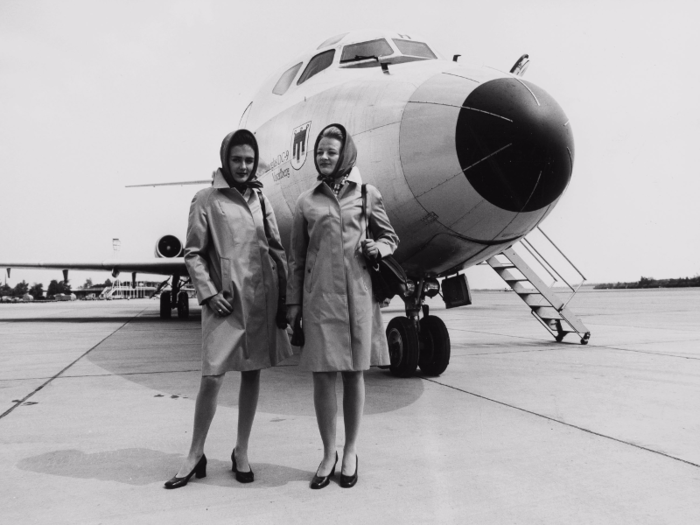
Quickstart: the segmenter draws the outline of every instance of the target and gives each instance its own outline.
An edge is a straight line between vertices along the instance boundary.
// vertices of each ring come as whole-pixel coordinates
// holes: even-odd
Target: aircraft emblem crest
[[[302,125],[293,129],[292,136],[292,154],[291,165],[295,170],[299,170],[304,164],[308,153],[309,131],[311,123],[310,121]]]

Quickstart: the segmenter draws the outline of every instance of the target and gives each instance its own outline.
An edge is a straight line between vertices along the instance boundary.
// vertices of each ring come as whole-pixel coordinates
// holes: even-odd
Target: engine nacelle
[[[159,258],[171,258],[183,256],[184,250],[183,244],[176,236],[170,235],[165,235],[158,240],[155,247],[155,256]]]

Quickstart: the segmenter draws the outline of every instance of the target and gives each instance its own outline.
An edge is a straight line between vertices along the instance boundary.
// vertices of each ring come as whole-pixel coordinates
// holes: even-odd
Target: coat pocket
[[[220,257],[221,281],[221,290],[228,301],[231,302],[233,298],[233,285],[231,271],[231,259]]]
[[[356,252],[355,255],[356,262],[360,276],[359,282],[360,281],[364,290],[364,291],[371,292],[371,279],[370,272],[369,263],[362,253]]]
[[[316,252],[307,256],[306,265],[304,276],[304,286],[306,291],[309,292],[311,291],[315,274],[314,269],[315,271],[316,261],[318,253]]]

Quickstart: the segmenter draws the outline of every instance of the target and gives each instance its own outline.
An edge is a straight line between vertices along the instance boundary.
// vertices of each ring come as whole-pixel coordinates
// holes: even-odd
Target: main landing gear
[[[406,310],[406,317],[395,317],[389,322],[386,332],[391,364],[389,368],[392,374],[399,377],[408,377],[414,374],[418,365],[425,376],[437,376],[444,372],[449,364],[451,347],[449,334],[444,323],[439,317],[430,315],[428,305],[423,304],[426,296],[433,297],[439,293],[440,286],[436,278],[423,278],[418,280],[414,291],[409,291],[409,296],[403,296]]]
[[[160,318],[169,320],[172,316],[172,310],[177,309],[178,318],[186,320],[189,316],[189,296],[182,288],[189,283],[189,279],[185,281],[176,275],[172,277],[171,286],[171,290],[167,291],[162,291],[160,295]],[[166,279],[157,289],[161,289],[166,286],[168,281]]]

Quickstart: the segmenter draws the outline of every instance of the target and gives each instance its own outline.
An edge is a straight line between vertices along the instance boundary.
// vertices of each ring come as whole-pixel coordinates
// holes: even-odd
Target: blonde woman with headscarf
[[[304,338],[299,366],[313,372],[314,402],[317,420],[324,447],[324,456],[309,486],[314,490],[327,486],[335,472],[338,456],[336,449],[336,425],[337,405],[335,383],[339,371],[343,381],[343,404],[345,435],[340,481],[341,488],[353,487],[359,478],[357,443],[364,405],[365,393],[363,372],[373,365],[389,365],[389,355],[379,304],[374,301],[368,263],[380,257],[392,254],[398,245],[398,239],[388,219],[380,193],[374,186],[366,185],[369,223],[374,239],[365,238],[365,222],[362,211],[362,179],[355,165],[357,153],[353,140],[342,125],[334,124],[322,130],[314,146],[315,164],[319,174],[317,183],[298,198],[295,209],[290,253],[290,274],[287,293],[287,320],[294,326],[302,319]]]

